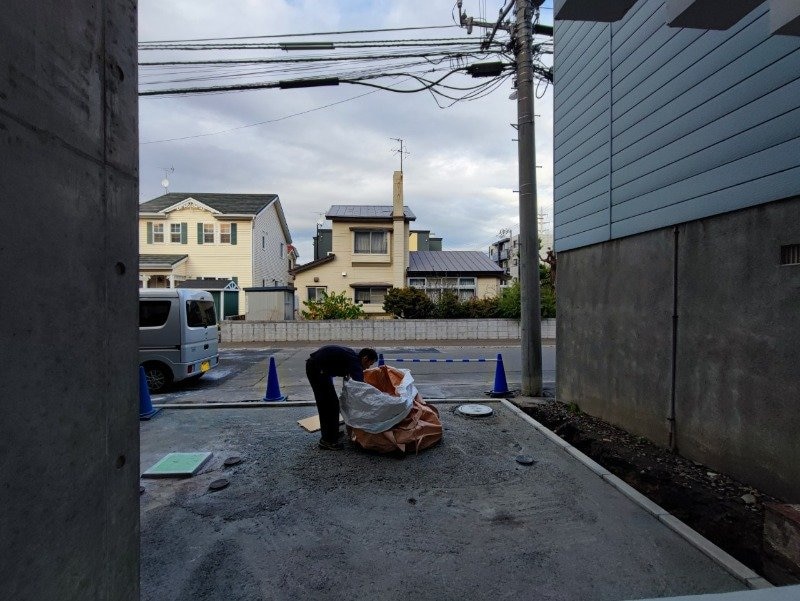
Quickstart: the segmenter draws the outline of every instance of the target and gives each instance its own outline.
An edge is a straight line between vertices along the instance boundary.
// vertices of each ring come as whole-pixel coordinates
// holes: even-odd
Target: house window
[[[408,282],[410,287],[421,288],[425,289],[426,282],[425,278],[409,278]]]
[[[181,243],[181,223],[174,223],[170,225],[170,241],[173,243]]]
[[[318,301],[322,300],[323,296],[326,291],[326,287],[322,286],[316,287],[307,287],[308,297],[308,301]]]
[[[358,254],[387,254],[387,233],[384,231],[356,231],[354,238],[354,252]]]
[[[280,258],[283,258],[284,254],[284,244],[282,241],[280,244]]]
[[[231,223],[224,223],[220,225],[220,243],[225,244],[231,244]]]
[[[367,287],[363,288],[354,288],[354,296],[355,302],[359,302],[365,304],[383,304],[387,290],[386,288],[370,288]]]
[[[262,236],[262,250],[265,249],[265,236]]]
[[[164,223],[153,224],[153,243],[164,243]]]
[[[428,296],[435,300],[441,297],[443,291],[449,290],[457,294],[460,300],[466,300],[476,297],[476,278],[472,277],[464,277],[460,278],[452,277],[431,278],[409,278],[410,285],[424,289]],[[410,283],[413,281],[424,282],[424,285],[419,286]]]
[[[203,243],[214,243],[214,224],[203,224]]]

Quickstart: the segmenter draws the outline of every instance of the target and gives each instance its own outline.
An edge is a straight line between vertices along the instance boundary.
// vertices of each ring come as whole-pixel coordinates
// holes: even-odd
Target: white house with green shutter
[[[233,282],[237,288],[282,288],[292,285],[289,270],[294,268],[297,257],[278,195],[272,194],[169,193],[140,204],[139,212],[140,268],[140,288],[173,288],[194,280]],[[241,293],[238,298],[238,314],[246,313],[246,299]],[[226,283],[226,293],[234,288]]]

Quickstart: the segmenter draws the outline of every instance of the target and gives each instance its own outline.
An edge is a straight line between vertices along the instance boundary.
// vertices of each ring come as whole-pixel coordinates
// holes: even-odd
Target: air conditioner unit
[[[334,254],[332,251],[328,251],[327,254],[327,256],[330,256]]]

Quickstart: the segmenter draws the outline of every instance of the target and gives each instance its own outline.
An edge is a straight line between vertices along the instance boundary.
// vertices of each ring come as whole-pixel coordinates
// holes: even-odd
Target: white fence
[[[280,342],[325,341],[410,341],[463,340],[467,341],[484,340],[520,340],[520,321],[512,319],[458,319],[454,320],[340,320],[318,321],[224,321],[221,325],[221,342]],[[542,323],[542,339],[556,339],[556,319],[544,319]]]

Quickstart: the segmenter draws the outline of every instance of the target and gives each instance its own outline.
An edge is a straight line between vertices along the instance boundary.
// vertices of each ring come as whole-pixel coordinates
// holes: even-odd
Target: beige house
[[[410,222],[417,218],[403,202],[403,172],[395,172],[393,179],[393,202],[392,206],[376,205],[333,205],[325,216],[331,221],[330,242],[331,250],[310,263],[296,267],[293,271],[300,309],[304,301],[319,299],[323,292],[330,294],[345,292],[346,296],[357,303],[361,303],[366,314],[373,317],[385,317],[382,305],[387,291],[395,287],[416,286],[424,289],[433,297],[446,288],[456,290],[461,298],[494,296],[498,293],[504,277],[504,271],[481,252],[437,251],[412,251],[409,246],[419,247],[421,230],[410,231]]]
[[[238,291],[247,288],[287,287],[291,285],[290,270],[295,267],[296,255],[278,195],[243,194],[169,193],[141,204],[139,208],[140,288],[191,286],[198,279],[218,283],[220,294],[236,292],[235,310],[239,314],[246,314],[246,296]]]

